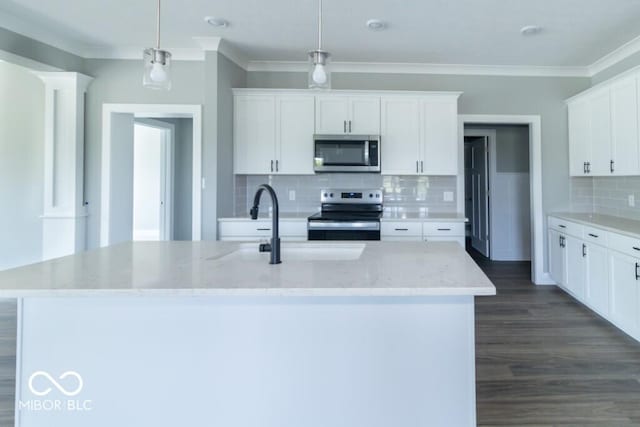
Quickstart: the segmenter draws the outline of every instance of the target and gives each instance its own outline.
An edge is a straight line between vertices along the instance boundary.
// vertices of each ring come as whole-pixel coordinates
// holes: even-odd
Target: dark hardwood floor
[[[492,262],[471,249],[470,253],[496,286],[497,296],[476,298],[476,341],[477,411],[478,425],[487,426],[580,426],[587,425],[610,426],[640,426],[640,344],[623,333],[554,286],[535,286],[530,281],[530,262]]]

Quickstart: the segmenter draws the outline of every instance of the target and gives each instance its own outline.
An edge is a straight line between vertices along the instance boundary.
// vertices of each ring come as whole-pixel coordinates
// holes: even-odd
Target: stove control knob
[[[370,198],[373,198],[373,194],[371,192],[369,195]]]
[[[324,193],[324,197],[327,198],[328,196],[328,194],[326,193]]]
[[[329,198],[332,198],[334,197],[334,194],[332,193],[331,192],[329,196],[331,197]]]

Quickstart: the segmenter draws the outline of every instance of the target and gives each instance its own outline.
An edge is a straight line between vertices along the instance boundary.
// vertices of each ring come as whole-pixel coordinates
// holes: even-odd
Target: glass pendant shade
[[[327,51],[316,50],[309,52],[309,64],[308,81],[310,89],[331,89],[331,75],[329,67],[330,59],[330,55]]]
[[[171,90],[171,54],[167,51],[154,48],[148,48],[144,50],[144,64],[143,87],[161,90]]]

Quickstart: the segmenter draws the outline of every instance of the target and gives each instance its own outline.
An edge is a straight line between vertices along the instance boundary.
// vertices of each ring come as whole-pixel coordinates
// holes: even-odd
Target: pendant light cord
[[[322,0],[319,0],[319,8],[318,29],[318,51],[322,50]]]
[[[160,17],[161,9],[160,11],[161,5],[161,0],[158,0],[157,7],[157,35],[156,42],[157,40],[156,46],[158,51],[160,48],[160,27],[161,23],[160,21]]]

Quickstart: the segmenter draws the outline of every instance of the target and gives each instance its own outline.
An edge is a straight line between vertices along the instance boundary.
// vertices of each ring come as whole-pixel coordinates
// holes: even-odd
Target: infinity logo
[[[29,377],[28,384],[30,391],[37,396],[47,396],[52,390],[51,386],[41,391],[35,390],[33,382],[38,377],[44,377],[57,389],[66,396],[70,397],[78,395],[82,391],[83,385],[82,377],[76,372],[72,371],[68,371],[62,374],[57,380],[63,380],[68,377],[72,377],[76,378],[78,385],[76,389],[72,391],[67,390],[48,373],[44,371],[36,371]]]

